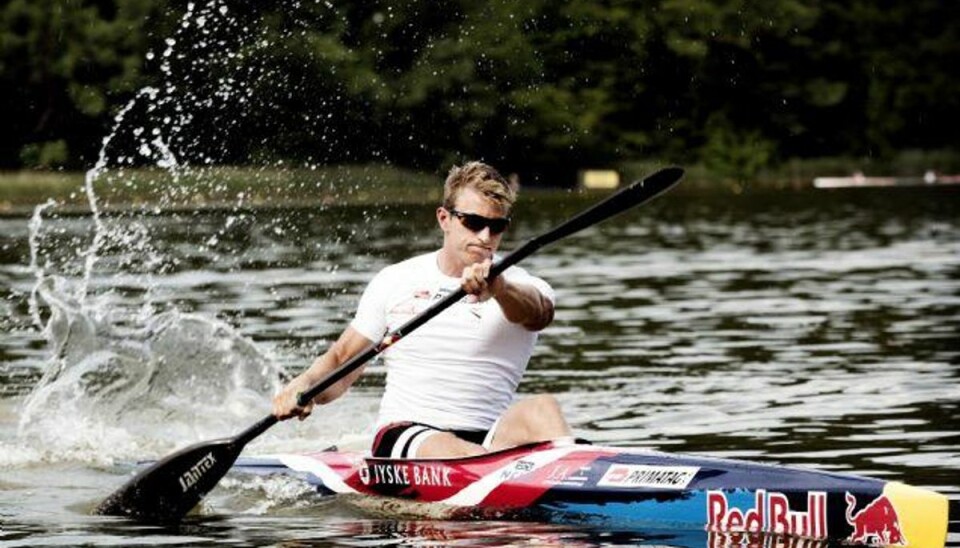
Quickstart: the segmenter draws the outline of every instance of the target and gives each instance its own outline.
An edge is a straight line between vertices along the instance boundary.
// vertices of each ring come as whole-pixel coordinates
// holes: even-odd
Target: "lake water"
[[[559,302],[555,323],[543,333],[520,391],[556,393],[577,434],[598,443],[738,458],[863,474],[932,488],[949,496],[954,512],[960,498],[960,198],[956,188],[725,192],[681,188],[642,208],[541,251],[523,264],[555,286]],[[543,524],[416,522],[366,516],[336,502],[315,504],[298,484],[282,480],[252,484],[228,478],[205,501],[200,513],[176,528],[143,527],[87,513],[125,480],[135,460],[159,457],[187,444],[235,433],[266,414],[281,371],[296,372],[323,350],[349,321],[362,287],[380,267],[439,245],[431,206],[383,206],[81,217],[0,218],[0,544],[11,546],[68,545],[281,545],[286,546],[699,545],[707,538],[649,538],[637,531],[609,531]],[[303,422],[279,424],[247,448],[246,455],[361,444],[368,438],[383,384],[383,368],[375,365],[348,395]],[[567,191],[525,193],[503,246],[505,251],[550,228],[596,199]],[[960,547],[960,533],[952,532],[948,543]]]

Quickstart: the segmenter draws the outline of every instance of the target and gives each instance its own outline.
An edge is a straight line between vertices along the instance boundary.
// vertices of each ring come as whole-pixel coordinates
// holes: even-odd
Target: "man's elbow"
[[[541,305],[537,313],[527,320],[529,321],[523,323],[523,326],[530,331],[541,331],[551,324],[554,318],[554,307],[552,302],[548,299],[541,297]]]

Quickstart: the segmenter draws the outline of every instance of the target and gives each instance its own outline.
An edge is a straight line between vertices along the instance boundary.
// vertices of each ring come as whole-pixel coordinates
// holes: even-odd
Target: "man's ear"
[[[448,224],[450,221],[451,216],[448,210],[441,206],[437,208],[436,213],[437,220],[440,227],[444,232],[446,232]]]

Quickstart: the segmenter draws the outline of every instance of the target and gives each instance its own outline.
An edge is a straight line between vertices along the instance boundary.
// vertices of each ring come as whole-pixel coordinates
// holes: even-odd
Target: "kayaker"
[[[554,315],[554,291],[545,281],[514,265],[488,284],[485,279],[507,226],[517,191],[496,169],[479,161],[452,168],[445,182],[443,204],[436,209],[436,218],[444,237],[441,249],[383,268],[365,288],[353,320],[333,345],[304,372],[292,380],[273,400],[273,414],[280,419],[308,417],[315,404],[325,404],[341,396],[363,372],[362,367],[325,391],[304,408],[296,405],[297,396],[353,356],[460,286],[468,296],[383,352],[387,373],[372,454],[397,458],[467,456],[536,441],[569,437],[571,433],[556,399],[549,394],[516,399],[516,388],[525,370],[539,332],[551,323]]]

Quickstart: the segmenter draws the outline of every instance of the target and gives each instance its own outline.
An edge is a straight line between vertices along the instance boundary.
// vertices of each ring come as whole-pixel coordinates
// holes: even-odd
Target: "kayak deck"
[[[546,442],[468,458],[400,460],[368,457],[364,453],[325,451],[308,454],[242,458],[234,465],[234,472],[295,475],[315,486],[320,495],[342,495],[363,508],[397,516],[448,519],[517,519],[593,525],[614,528],[641,528],[707,531],[717,533],[762,533],[817,540],[843,541],[856,544],[928,548],[943,547],[946,538],[947,500],[943,495],[898,483],[851,475],[733,460],[671,454],[656,451]]]

